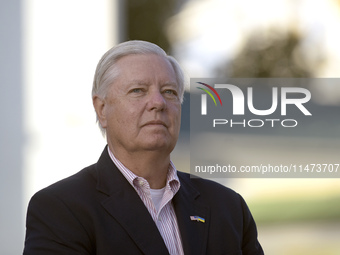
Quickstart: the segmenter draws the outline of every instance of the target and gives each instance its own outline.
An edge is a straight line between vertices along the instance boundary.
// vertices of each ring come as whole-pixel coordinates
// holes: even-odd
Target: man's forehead
[[[118,71],[118,75],[124,72],[134,76],[130,77],[129,76],[129,80],[134,80],[139,82],[143,82],[150,74],[167,77],[167,82],[172,83],[176,83],[176,76],[175,71],[171,63],[166,57],[153,54],[133,54],[122,57],[116,63],[115,69]],[[164,65],[161,63],[163,61]]]

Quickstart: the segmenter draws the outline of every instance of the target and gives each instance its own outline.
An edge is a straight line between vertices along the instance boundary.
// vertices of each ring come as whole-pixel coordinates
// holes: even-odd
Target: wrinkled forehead
[[[176,84],[179,86],[176,75],[175,71],[171,63],[166,57],[153,54],[132,54],[123,57],[119,59],[116,63],[115,67],[117,74],[117,78],[133,81],[134,80],[141,82],[145,81],[149,81],[153,79],[157,79],[163,82]]]

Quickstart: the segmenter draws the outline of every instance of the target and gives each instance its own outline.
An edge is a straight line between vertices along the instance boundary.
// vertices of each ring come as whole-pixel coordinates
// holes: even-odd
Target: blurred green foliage
[[[282,224],[290,222],[300,222],[335,221],[340,222],[340,195],[330,197],[326,197],[314,198],[312,197],[296,199],[298,198],[267,200],[259,201],[250,203],[249,206],[255,219],[258,224]]]

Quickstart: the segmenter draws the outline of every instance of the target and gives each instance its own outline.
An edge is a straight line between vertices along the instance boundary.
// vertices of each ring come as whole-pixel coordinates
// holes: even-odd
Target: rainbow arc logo
[[[201,90],[202,90],[208,94],[212,99],[214,102],[215,106],[217,106],[217,103],[213,94],[208,90],[209,89],[215,94],[217,97],[219,101],[221,106],[222,106],[222,102],[220,97],[216,90],[211,86],[205,83],[200,82],[196,82],[208,88],[207,90],[206,88],[196,87]],[[202,101],[201,108],[201,113],[202,115],[206,115],[207,113],[207,98],[206,94],[202,94],[201,97],[201,103]]]

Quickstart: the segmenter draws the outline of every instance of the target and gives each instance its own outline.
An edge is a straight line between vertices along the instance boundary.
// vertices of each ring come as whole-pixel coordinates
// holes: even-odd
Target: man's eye
[[[134,88],[136,89],[132,89],[131,92],[134,93],[138,93],[142,92],[142,89],[138,88]]]
[[[177,95],[177,92],[173,90],[165,90],[164,93],[173,95]]]

